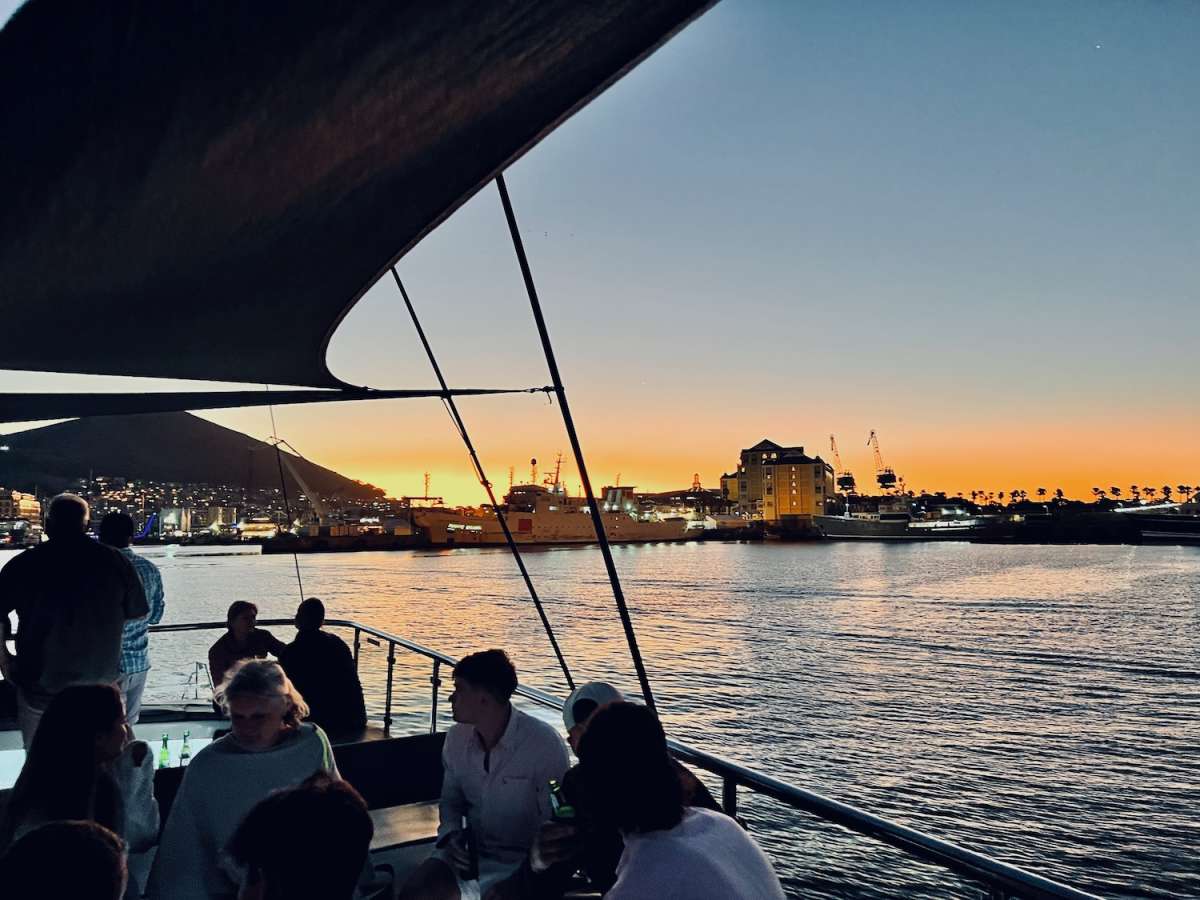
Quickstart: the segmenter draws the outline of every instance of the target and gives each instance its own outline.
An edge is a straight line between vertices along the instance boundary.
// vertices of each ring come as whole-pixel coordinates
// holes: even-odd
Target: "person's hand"
[[[572,859],[578,851],[580,842],[578,828],[572,824],[551,821],[542,825],[531,848],[530,855],[531,866],[535,872],[541,872],[556,864]]]
[[[466,832],[461,829],[452,833],[445,845],[448,857],[448,861],[457,874],[464,877],[470,873],[471,867],[471,861],[467,845]]]

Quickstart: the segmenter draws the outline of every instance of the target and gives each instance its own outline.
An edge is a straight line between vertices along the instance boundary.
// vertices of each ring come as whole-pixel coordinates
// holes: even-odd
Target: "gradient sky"
[[[764,437],[824,454],[834,431],[848,467],[869,481],[867,433],[878,430],[886,459],[914,488],[955,491],[1054,488],[1085,495],[1093,485],[1200,483],[1200,417],[1196,409],[1200,331],[1200,6],[1193,2],[861,3],[725,0],[532,151],[509,172],[509,184],[594,480],[662,489],[687,485],[696,471],[707,486],[735,464],[738,451]],[[494,187],[487,188],[400,262],[403,276],[451,384],[463,386],[538,386],[548,380]],[[395,401],[375,404],[279,408],[279,431],[309,458],[402,495],[420,493],[425,470],[435,492],[457,503],[483,499],[444,412],[435,401]],[[389,388],[435,385],[390,279],[373,288],[336,333],[329,358],[333,372],[351,382]],[[535,455],[543,471],[567,445],[557,410],[539,397],[464,400],[462,408],[493,481],[506,486],[511,465],[521,481]],[[117,389],[163,382],[2,373],[4,389]],[[271,432],[265,409],[205,414],[261,438]]]

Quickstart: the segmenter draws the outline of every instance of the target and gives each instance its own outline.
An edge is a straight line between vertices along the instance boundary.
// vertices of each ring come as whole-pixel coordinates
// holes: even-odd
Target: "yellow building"
[[[720,481],[720,487],[723,500],[731,504],[736,504],[738,501],[739,493],[738,489],[739,479],[738,472],[731,474],[722,474]]]
[[[4,490],[0,489],[0,519],[22,519],[37,523],[41,523],[41,504],[34,495],[17,491]]]
[[[764,440],[741,452],[737,475],[737,509],[742,515],[772,523],[787,525],[805,525],[804,519],[825,514],[835,495],[833,467],[820,458],[806,455],[803,447],[783,447],[768,440]]]

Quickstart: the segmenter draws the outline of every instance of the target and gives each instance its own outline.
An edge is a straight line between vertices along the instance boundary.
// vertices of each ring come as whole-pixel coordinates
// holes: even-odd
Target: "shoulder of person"
[[[119,759],[127,759],[134,768],[140,768],[148,763],[153,767],[153,757],[151,748],[148,742],[140,740],[133,740],[124,749]]]
[[[524,712],[513,706],[513,714],[521,717],[522,728],[529,737],[535,740],[549,744],[565,744],[564,740],[556,727],[528,713]]]
[[[452,748],[457,749],[467,746],[473,740],[474,732],[474,726],[462,723],[456,723],[447,729],[444,744],[444,748],[448,750]]]

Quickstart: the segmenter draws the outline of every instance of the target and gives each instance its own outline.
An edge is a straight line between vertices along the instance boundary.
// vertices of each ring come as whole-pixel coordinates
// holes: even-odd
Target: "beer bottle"
[[[462,821],[465,848],[468,858],[468,868],[462,875],[463,882],[477,881],[479,877],[479,860],[478,849],[474,835],[466,816],[464,814]]]
[[[549,782],[549,797],[552,818],[557,821],[573,821],[576,817],[576,810],[567,801],[558,780],[552,779]]]
[[[163,733],[161,739],[161,746],[158,758],[158,768],[165,768],[170,766],[170,754],[168,742],[169,737],[168,733]]]
[[[183,734],[183,741],[179,758],[179,765],[182,767],[187,766],[190,760],[190,745],[189,740],[191,731],[185,730]]]

